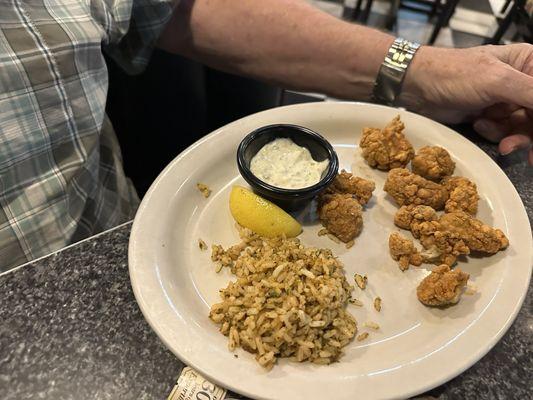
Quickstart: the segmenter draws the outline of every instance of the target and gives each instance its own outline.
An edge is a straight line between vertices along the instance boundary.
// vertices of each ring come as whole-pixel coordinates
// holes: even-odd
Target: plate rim
[[[406,110],[363,102],[342,101],[317,103],[313,102],[278,107],[252,114],[231,122],[211,132],[189,146],[174,158],[163,170],[152,184],[142,200],[134,219],[129,240],[128,253],[128,266],[130,281],[136,301],[146,321],[166,347],[187,366],[192,367],[213,382],[224,388],[246,396],[253,399],[271,399],[260,394],[223,382],[201,367],[196,366],[186,354],[178,353],[159,330],[155,322],[151,320],[149,310],[141,297],[141,288],[135,277],[135,271],[136,238],[140,229],[140,222],[154,194],[165,177],[174,166],[199,146],[224,132],[230,127],[244,120],[254,119],[259,116],[283,109],[289,109],[343,105],[351,105],[359,107],[380,108],[411,115],[417,118],[421,118],[432,124],[438,124],[442,128],[456,135],[461,141],[477,148],[478,153],[500,171],[502,176],[513,189],[512,195],[519,201],[522,206],[520,210],[525,216],[526,225],[531,232],[531,227],[525,206],[516,188],[507,175],[500,167],[488,154],[462,135],[447,126],[424,116]],[[463,358],[459,367],[451,373],[445,374],[439,379],[435,379],[428,383],[423,383],[408,391],[402,391],[401,396],[409,397],[423,393],[445,383],[458,376],[471,367],[488,353],[500,340],[509,329],[516,318],[524,302],[527,295],[533,267],[533,238],[530,247],[530,264],[528,278],[523,281],[519,297],[514,304],[511,312],[503,325],[485,344],[467,358]]]

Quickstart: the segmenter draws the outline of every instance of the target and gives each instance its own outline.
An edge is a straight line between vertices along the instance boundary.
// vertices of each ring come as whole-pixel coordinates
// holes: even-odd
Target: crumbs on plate
[[[198,189],[202,194],[205,197],[203,198],[207,198],[210,196],[211,192],[210,188],[206,185],[202,183],[197,183],[197,185],[196,185]]]
[[[208,247],[206,243],[200,238],[198,240],[198,245],[200,249],[200,250],[204,251],[208,249]]]
[[[368,332],[364,332],[357,336],[357,341],[362,341],[368,338],[369,334]]]
[[[374,307],[376,311],[380,312],[381,310],[381,305],[382,301],[380,297],[376,297],[374,300]]]
[[[364,276],[363,276],[359,274],[355,274],[354,278],[357,285],[360,289],[364,290],[366,287],[368,279],[366,275]]]

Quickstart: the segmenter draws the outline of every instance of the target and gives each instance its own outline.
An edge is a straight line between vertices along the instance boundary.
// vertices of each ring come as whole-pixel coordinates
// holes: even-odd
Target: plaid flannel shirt
[[[22,263],[50,253],[80,239],[114,226],[131,218],[138,203],[138,197],[123,173],[120,151],[113,129],[105,111],[108,77],[102,49],[106,51],[128,71],[137,71],[146,63],[150,49],[172,12],[171,0],[0,0],[0,272]]]

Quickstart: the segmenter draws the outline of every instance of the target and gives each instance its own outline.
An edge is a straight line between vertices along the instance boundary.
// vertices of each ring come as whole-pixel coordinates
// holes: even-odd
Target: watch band
[[[375,102],[388,105],[395,105],[398,97],[401,91],[403,81],[408,67],[420,45],[420,44],[408,41],[402,38],[396,38],[390,48],[381,66],[375,81],[372,98]]]

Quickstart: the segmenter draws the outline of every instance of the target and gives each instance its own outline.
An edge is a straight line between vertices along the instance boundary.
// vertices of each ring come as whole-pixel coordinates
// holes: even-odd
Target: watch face
[[[373,99],[380,104],[393,105],[401,90],[401,87],[405,73],[416,51],[420,46],[419,44],[410,42],[403,39],[397,38],[389,50],[382,64],[375,83],[373,93]]]
[[[389,51],[385,59],[385,61],[397,67],[406,69],[420,45],[419,44],[410,42],[402,39],[394,42],[393,46],[389,50]]]

